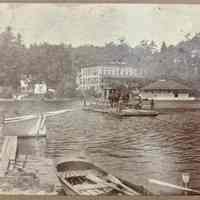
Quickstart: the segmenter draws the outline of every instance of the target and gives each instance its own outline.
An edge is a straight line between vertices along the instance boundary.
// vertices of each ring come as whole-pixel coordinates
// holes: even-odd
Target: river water
[[[144,185],[154,193],[163,194],[180,194],[179,191],[165,187],[156,185],[148,182],[149,177],[155,179],[175,184],[182,185],[182,172],[189,172],[191,177],[190,187],[194,189],[200,189],[200,111],[189,110],[182,112],[171,111],[156,117],[133,117],[120,119],[99,113],[94,113],[81,110],[80,103],[70,101],[68,102],[49,103],[41,102],[18,102],[2,103],[0,108],[6,112],[6,116],[22,115],[32,113],[68,108],[72,108],[74,112],[70,112],[47,119],[46,124],[48,131],[47,141],[41,140],[37,147],[41,153],[50,158],[54,158],[66,156],[85,156],[99,166],[115,175],[128,180],[134,183]],[[32,147],[35,143],[29,139],[19,141],[22,143],[20,151],[24,152],[35,153]]]

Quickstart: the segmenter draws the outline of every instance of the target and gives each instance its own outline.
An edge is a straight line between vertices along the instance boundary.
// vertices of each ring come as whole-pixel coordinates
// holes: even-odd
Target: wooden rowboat
[[[146,195],[151,194],[141,186],[135,185],[114,176],[108,173],[86,160],[82,159],[75,159],[69,160],[60,161],[56,164],[57,176],[61,183],[64,191],[66,195]]]

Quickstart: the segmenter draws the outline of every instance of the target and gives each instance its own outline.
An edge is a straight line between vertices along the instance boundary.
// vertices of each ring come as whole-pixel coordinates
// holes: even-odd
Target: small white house
[[[36,83],[34,86],[34,94],[42,95],[47,93],[47,86],[45,82],[40,82],[42,83]]]
[[[24,80],[20,80],[20,85],[22,90],[24,90],[28,88],[28,82]]]
[[[140,96],[144,99],[164,100],[194,100],[194,97],[191,97],[190,95],[192,91],[192,89],[185,85],[184,85],[172,80],[161,80],[154,82],[146,86],[141,89]]]
[[[22,94],[32,93],[30,92],[32,92],[32,88],[30,83],[29,80],[24,79],[26,80],[21,79],[20,82],[20,89]]]

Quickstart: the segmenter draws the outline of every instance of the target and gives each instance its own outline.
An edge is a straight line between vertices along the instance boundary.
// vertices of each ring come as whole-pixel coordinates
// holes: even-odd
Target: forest
[[[33,81],[45,81],[49,87],[54,88],[57,92],[57,96],[72,96],[76,95],[76,75],[81,67],[89,66],[99,64],[104,64],[112,62],[125,63],[129,66],[136,68],[141,68],[145,69],[146,75],[145,80],[146,82],[159,79],[160,78],[179,80],[186,83],[195,89],[197,89],[200,82],[200,33],[191,36],[188,34],[184,41],[182,41],[176,45],[167,45],[164,41],[160,47],[153,41],[142,41],[137,45],[133,47],[123,38],[119,38],[119,40],[107,43],[103,46],[98,46],[87,44],[74,48],[72,44],[50,44],[44,41],[43,43],[36,43],[29,45],[24,44],[23,37],[20,33],[14,33],[12,27],[8,27],[0,33],[0,71],[0,86],[11,86],[16,91],[18,90],[21,77],[26,74],[30,74],[33,78]]]

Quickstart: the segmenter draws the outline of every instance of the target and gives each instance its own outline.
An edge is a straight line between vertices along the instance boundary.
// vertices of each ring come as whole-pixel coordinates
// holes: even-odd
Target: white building
[[[83,90],[87,90],[93,87],[95,90],[99,90],[101,89],[103,85],[104,79],[109,78],[140,78],[144,77],[144,71],[145,70],[141,69],[130,67],[125,66],[125,64],[121,65],[117,64],[110,64],[108,65],[102,65],[87,67],[82,68],[80,72],[79,72],[77,76],[77,80],[78,88],[82,89]]]
[[[42,95],[47,93],[47,86],[45,82],[40,82],[42,83],[36,83],[34,86],[34,94]]]
[[[142,88],[141,91],[140,96],[144,99],[164,100],[193,100],[194,98],[195,97],[191,97],[190,94],[192,91],[192,89],[187,86],[184,85],[179,83],[172,80],[161,80],[154,82]]]
[[[31,85],[31,76],[29,75],[24,75],[20,81],[20,90],[22,91],[19,91],[23,94],[26,94],[34,92],[33,91]]]
[[[27,91],[29,86],[27,81],[25,80],[20,80],[20,84],[21,90],[22,92],[26,92]]]

